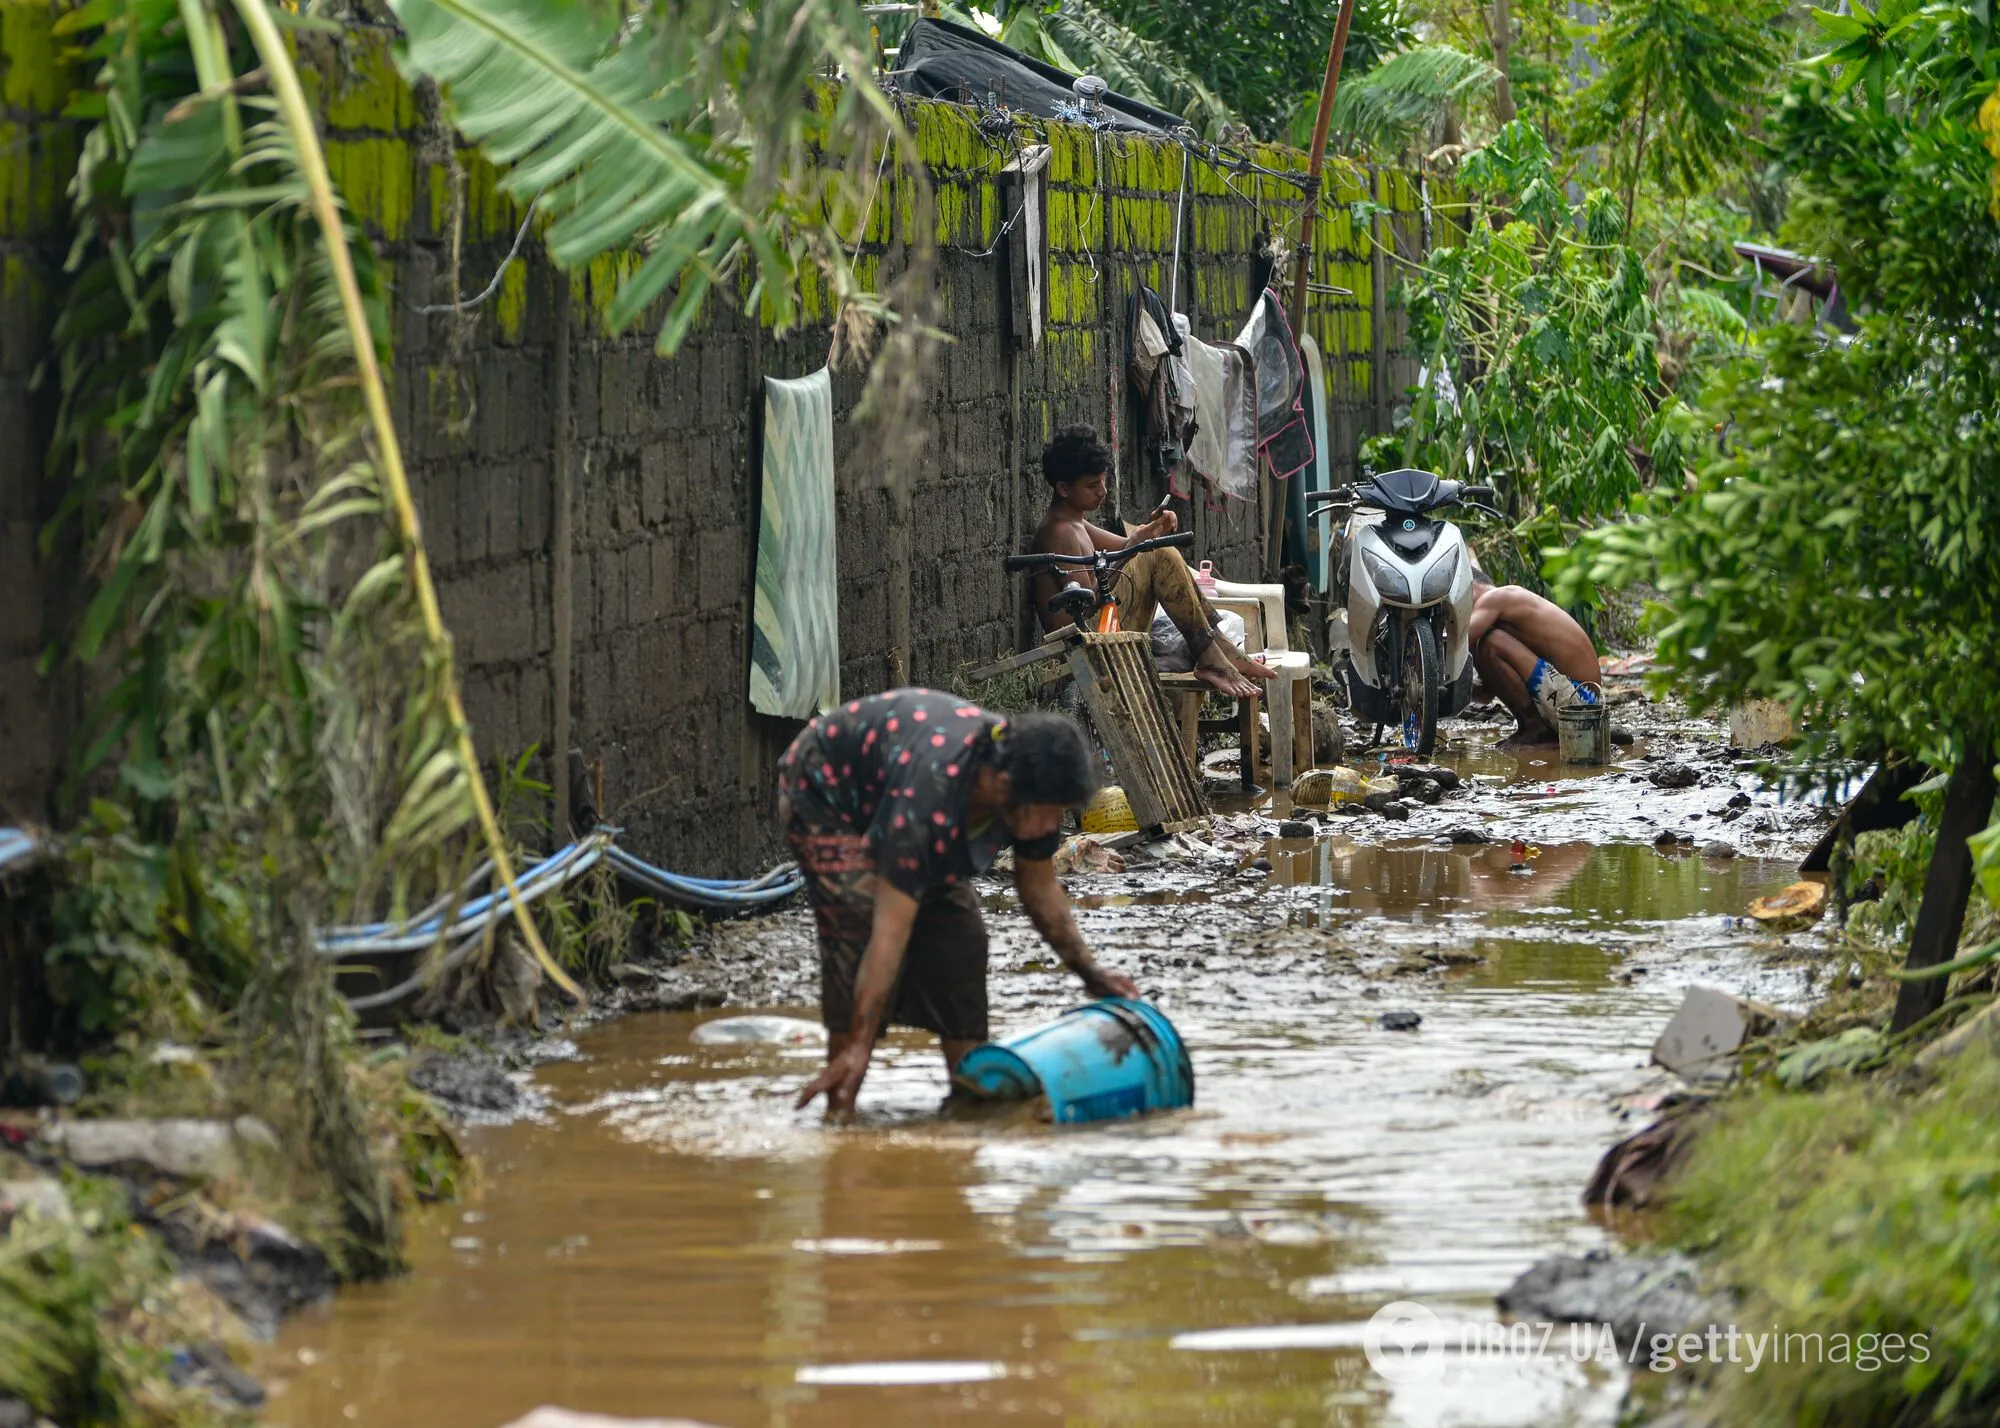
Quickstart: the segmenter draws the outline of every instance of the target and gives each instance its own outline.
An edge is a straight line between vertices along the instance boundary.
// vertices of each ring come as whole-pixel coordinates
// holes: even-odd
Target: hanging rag
[[[1304,367],[1277,294],[1267,287],[1261,294],[1235,343],[1252,356],[1257,372],[1259,447],[1275,479],[1286,479],[1313,461],[1314,446],[1301,398],[1304,390]]]
[[[839,652],[832,397],[830,369],[792,380],[766,378],[760,510],[749,681],[750,702],[759,713],[802,720],[835,706],[839,699]]]
[[[1127,309],[1128,377],[1137,396],[1140,416],[1136,439],[1157,489],[1167,489],[1185,497],[1179,479],[1191,418],[1178,390],[1177,363],[1182,354],[1182,342],[1161,299],[1153,290],[1142,285],[1133,292]]]
[[[1305,396],[1314,447],[1314,461],[1308,474],[1307,490],[1318,492],[1331,490],[1331,447],[1328,418],[1328,388],[1321,354],[1312,336],[1306,333],[1298,341],[1306,375]],[[1308,541],[1308,574],[1314,588],[1324,593],[1328,589],[1331,567],[1332,518],[1322,509],[1311,517],[1316,530]]]
[[[1026,303],[1027,324],[1015,328],[1017,334],[1026,331],[1031,351],[1040,349],[1044,330],[1045,291],[1048,259],[1045,216],[1047,171],[1052,153],[1047,144],[1025,145],[1003,168],[1003,172],[1018,173],[1021,187],[1020,263],[1017,270],[1024,279],[1020,299]]]
[[[1187,450],[1188,463],[1219,494],[1241,500],[1254,500],[1257,487],[1257,404],[1255,372],[1248,354],[1234,343],[1211,345],[1192,336],[1186,316],[1175,312],[1173,322],[1183,345],[1197,417]]]

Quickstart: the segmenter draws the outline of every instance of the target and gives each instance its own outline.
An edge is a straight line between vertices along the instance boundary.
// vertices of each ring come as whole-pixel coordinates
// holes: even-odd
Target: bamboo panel
[[[1069,649],[1070,667],[1139,825],[1143,828],[1174,828],[1205,816],[1207,811],[1196,769],[1186,755],[1151,654],[1149,636],[1143,632],[1087,633]]]

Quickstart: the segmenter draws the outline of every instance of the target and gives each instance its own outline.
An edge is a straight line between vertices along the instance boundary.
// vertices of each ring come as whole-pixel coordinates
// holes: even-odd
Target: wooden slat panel
[[[1070,664],[1137,819],[1144,826],[1163,826],[1201,817],[1207,811],[1192,761],[1185,755],[1179,731],[1152,660],[1148,636],[1138,631],[1112,634],[1085,634],[1081,646],[1072,650]]]

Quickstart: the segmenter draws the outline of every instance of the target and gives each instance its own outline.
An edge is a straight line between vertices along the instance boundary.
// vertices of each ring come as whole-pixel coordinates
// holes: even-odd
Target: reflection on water
[[[831,1131],[789,1103],[817,1052],[692,1043],[697,1014],[630,1017],[583,1038],[584,1060],[541,1073],[558,1109],[543,1122],[472,1132],[487,1171],[480,1202],[436,1212],[418,1228],[410,1277],[353,1291],[288,1326],[265,1366],[284,1379],[269,1418],[299,1428],[363,1424],[491,1428],[544,1403],[637,1417],[680,1415],[730,1425],[1127,1424],[1611,1423],[1623,1383],[1595,1365],[1451,1362],[1442,1381],[1395,1387],[1371,1373],[1360,1346],[1362,1325],[1387,1300],[1417,1297],[1448,1317],[1490,1318],[1492,1293],[1540,1255],[1603,1242],[1576,1202],[1594,1157],[1619,1131],[1606,1095],[1633,1077],[1680,988],[1610,979],[1625,948],[1671,942],[1711,971],[1751,965],[1716,917],[1789,880],[1784,865],[1662,857],[1646,847],[1549,847],[1519,875],[1504,848],[1371,847],[1333,839],[1277,856],[1271,880],[1305,939],[1447,935],[1485,953],[1483,964],[1444,976],[1370,983],[1305,954],[1277,955],[1224,935],[1178,983],[1163,971],[1146,980],[1194,1049],[1198,1107],[1136,1124],[1056,1129],[1017,1116],[963,1121],[938,1115],[942,1070],[927,1039],[896,1033],[867,1083],[861,1124]],[[1084,914],[1100,945],[1164,948],[1212,908],[1118,906]],[[1037,1021],[1065,995],[1046,974],[996,975],[997,1017],[1009,1029]],[[1390,1006],[1421,1010],[1420,1033],[1381,1032],[1375,1017]]]

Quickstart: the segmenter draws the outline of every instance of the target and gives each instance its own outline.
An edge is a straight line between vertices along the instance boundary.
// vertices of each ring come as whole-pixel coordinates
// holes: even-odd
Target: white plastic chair
[[[1273,790],[1288,789],[1301,767],[1312,767],[1310,700],[1311,654],[1289,650],[1283,585],[1278,584],[1242,583],[1216,579],[1209,600],[1219,609],[1231,609],[1245,618],[1249,647],[1245,652],[1261,659],[1276,671],[1270,696],[1265,701],[1270,723]]]

